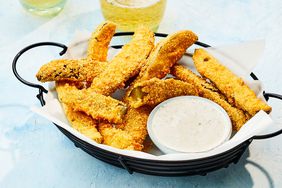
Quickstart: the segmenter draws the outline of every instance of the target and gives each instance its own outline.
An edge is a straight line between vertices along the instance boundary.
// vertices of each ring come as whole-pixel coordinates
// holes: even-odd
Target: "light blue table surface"
[[[69,0],[63,12],[53,19],[34,16],[24,11],[17,1],[7,1],[1,0],[0,13],[0,120],[0,187],[4,188],[25,187],[151,187],[282,187],[282,135],[268,140],[254,141],[241,159],[239,163],[204,176],[182,177],[158,177],[135,173],[131,175],[125,171],[95,159],[74,146],[52,123],[31,112],[29,108],[34,105],[39,106],[39,102],[36,98],[37,91],[23,85],[13,76],[11,68],[11,60],[18,50],[31,43],[42,41],[53,41],[62,42],[67,44],[77,30],[85,29],[90,31],[103,20],[99,8],[99,3],[95,0],[85,0],[81,1]],[[254,71],[264,84],[267,92],[282,93],[282,2],[278,0],[274,1],[262,0],[239,0],[229,1],[219,0],[197,1],[193,0],[181,1],[168,0],[165,17],[160,26],[159,31],[169,33],[181,29],[190,29],[199,35],[200,40],[213,45],[227,44],[237,42],[260,39],[265,39],[266,45],[265,51],[258,65]],[[58,58],[57,49],[43,48],[27,54],[19,61],[19,71],[27,80],[35,81],[34,75],[39,66],[51,59]],[[274,99],[269,102],[273,107],[273,118],[282,123],[282,102]]]

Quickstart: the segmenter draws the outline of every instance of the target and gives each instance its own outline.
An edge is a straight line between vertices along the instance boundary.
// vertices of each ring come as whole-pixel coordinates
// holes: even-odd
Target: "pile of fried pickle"
[[[122,47],[120,52],[107,62],[107,54],[110,42],[115,32],[116,26],[113,22],[104,22],[93,32],[89,41],[86,58],[80,59],[62,59],[54,60],[42,66],[36,76],[40,82],[55,81],[58,98],[62,105],[68,120],[73,128],[98,143],[102,143],[116,148],[140,151],[144,149],[144,141],[147,136],[147,119],[152,109],[164,100],[177,96],[190,95],[204,97],[217,103],[228,113],[235,131],[239,130],[245,122],[261,110],[269,113],[272,108],[256,97],[255,93],[239,78],[203,49],[196,49],[193,55],[194,64],[201,76],[197,75],[190,70],[177,63],[185,53],[187,48],[194,44],[198,39],[197,35],[188,30],[177,31],[154,45],[154,33],[147,28],[141,27],[136,30],[130,42]],[[121,101],[110,97],[116,90],[121,88],[127,89]],[[167,74],[172,74],[174,78],[164,79]],[[126,85],[130,80],[130,84]]]

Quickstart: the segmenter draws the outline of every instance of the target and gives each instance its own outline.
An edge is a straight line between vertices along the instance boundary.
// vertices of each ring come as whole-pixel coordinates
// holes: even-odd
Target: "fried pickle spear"
[[[193,44],[199,39],[192,31],[187,30],[183,30],[169,35],[163,40],[158,43],[153,49],[148,58],[145,65],[142,67],[140,72],[138,76],[131,85],[131,86],[127,91],[125,95],[125,100],[131,91],[134,85],[138,82],[148,80],[152,78],[162,78],[166,76],[170,72],[170,68],[183,56],[187,48]]]
[[[102,62],[94,60],[88,59],[73,60],[69,59],[57,59],[59,60],[54,60],[42,66],[36,75],[37,79],[42,82],[53,81],[84,81],[91,82],[95,76],[96,77],[99,74],[105,69],[108,64],[107,62]]]
[[[147,135],[147,120],[152,109],[151,107],[147,106],[141,106],[143,107],[135,108],[129,107],[127,112],[125,116],[123,124],[119,125],[118,128],[122,128],[123,130],[127,131],[132,135],[134,140],[141,145],[142,145]]]
[[[120,149],[134,150],[141,151],[143,147],[143,146],[135,142],[131,134],[128,132],[121,129],[114,128],[111,124],[100,123],[98,128],[99,130],[99,131],[103,137],[103,144],[114,147]]]
[[[61,103],[66,116],[68,120],[72,127],[89,138],[97,142],[98,143],[102,143],[102,137],[100,133],[98,132],[97,128],[98,122],[94,120],[94,119],[82,112],[78,112],[74,111],[71,107],[63,103]],[[65,83],[61,82],[57,82],[59,83],[56,83],[56,88],[59,98],[66,97],[64,96],[68,93],[66,89],[67,89],[70,87],[66,85],[66,87],[65,88]]]
[[[253,117],[258,111],[263,110],[268,113],[271,111],[271,107],[257,97],[255,93],[246,85],[242,79],[235,75],[229,70],[224,66],[219,63],[216,59],[203,49],[196,49],[193,58],[194,62],[197,69],[200,74],[205,77],[212,81],[216,86],[227,98],[230,103],[235,106],[247,112]]]
[[[89,41],[87,52],[87,59],[97,60],[102,61],[106,61],[107,57],[108,47],[111,40],[115,32],[116,28],[116,24],[115,24],[112,22],[106,21],[98,26],[95,32],[93,32]]]
[[[174,65],[171,71],[172,74],[177,78],[181,80],[191,84],[195,86],[198,91],[199,95],[200,96],[211,100],[215,102],[221,106],[228,114],[232,122],[233,127],[233,131],[234,130],[238,131],[245,123],[248,119],[248,118],[243,111],[229,104],[225,99],[225,97],[218,93],[218,89],[216,88],[212,85],[202,78],[198,76],[191,71],[187,69],[181,65]]]
[[[152,49],[154,45],[154,35],[151,31],[146,28],[141,27],[135,32],[131,41],[123,47],[121,51],[113,58],[105,70],[100,74],[94,78],[90,88],[99,93],[105,95],[109,95],[115,91],[116,89],[124,87],[125,82],[130,78],[138,74],[145,61]]]
[[[145,107],[145,106],[137,109],[131,108],[129,108],[126,115],[125,116],[124,123],[119,125],[118,127],[113,127],[112,125],[103,123],[99,124],[99,130],[102,135],[104,139],[103,144],[104,144],[121,149],[135,150],[140,151],[144,148],[143,143],[147,135],[147,131],[146,127],[147,125],[147,121],[151,108],[149,107]]]
[[[119,124],[114,126],[110,124],[99,124],[99,130],[103,137],[103,144],[105,144],[116,148],[141,151],[144,147],[143,143],[147,136],[147,120],[151,111],[152,108],[147,106],[141,106],[143,107],[135,108],[129,107],[125,116],[122,124]]]
[[[97,142],[98,143],[102,143],[103,138],[102,137],[102,136],[96,128],[98,124],[94,119],[82,112],[77,112],[72,110],[71,107],[64,104],[62,104],[67,118],[70,123],[72,127],[87,137]]]
[[[140,82],[134,85],[134,87],[129,95],[129,96],[128,100],[131,107],[137,108],[144,105],[154,106],[170,98],[178,96],[189,95],[198,95],[197,91],[193,85],[179,80],[171,79],[162,80],[157,78],[152,78],[152,79],[145,81]]]
[[[166,76],[170,71],[170,68],[178,61],[179,61],[186,51],[186,49],[196,42],[198,39],[197,35],[195,34],[191,31],[187,30],[183,30],[169,35],[163,40],[158,43],[152,51],[146,62],[145,66],[142,68],[139,76],[138,81],[147,80],[151,79],[152,78],[162,78]]]
[[[111,123],[121,123],[122,119],[125,114],[127,109],[126,105],[122,102],[112,98],[108,96],[106,96],[93,92],[89,92],[86,90],[78,90],[75,86],[69,85],[67,82],[66,84],[62,86],[64,90],[64,94],[60,95],[59,96],[59,100],[63,103],[67,104],[67,105],[72,107],[74,111],[81,111],[88,115],[90,115],[93,119],[98,120],[103,120],[107,121]],[[57,91],[61,89],[61,85],[57,85]]]

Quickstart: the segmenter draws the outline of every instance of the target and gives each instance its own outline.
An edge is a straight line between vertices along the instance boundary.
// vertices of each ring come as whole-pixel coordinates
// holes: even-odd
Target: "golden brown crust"
[[[107,62],[101,62],[93,60],[87,59],[74,60],[66,59],[57,59],[59,60],[54,60],[42,66],[36,75],[37,79],[42,82],[53,81],[84,81],[91,82],[95,76],[96,77],[99,74],[105,69],[108,64]]]
[[[134,85],[134,87],[129,95],[129,96],[128,100],[131,107],[137,108],[144,105],[154,106],[170,98],[178,96],[189,95],[198,95],[197,91],[193,85],[179,80],[171,79],[163,80],[156,78],[152,78],[152,79],[145,81],[140,82]]]
[[[128,131],[132,136],[135,141],[141,145],[142,145],[147,135],[147,120],[148,118],[152,108],[147,106],[143,106],[139,108],[131,108],[129,107],[124,119],[123,128],[123,130]]]
[[[209,54],[203,49],[196,49],[193,58],[194,62],[197,69],[200,74],[205,77],[212,81],[216,86],[227,98],[230,103],[243,110],[247,112],[252,116],[256,114],[258,111],[263,110],[268,113],[271,111],[271,107],[261,100],[257,98],[256,94],[244,83],[242,79],[235,75],[229,70],[224,66],[219,63],[216,59]]]
[[[154,45],[154,36],[152,32],[145,28],[139,28],[135,33],[131,41],[123,47],[121,51],[114,57],[105,70],[94,79],[91,86],[92,89],[100,94],[109,95],[119,88],[122,88],[127,80],[132,77],[139,73],[140,69],[143,65],[145,60],[148,56],[150,52]]]
[[[195,43],[198,39],[197,35],[196,35],[191,31],[187,30],[183,30],[169,35],[155,46],[146,61],[146,64],[142,67],[140,72],[138,76],[131,85],[131,86],[127,91],[124,99],[127,103],[126,99],[131,91],[134,85],[138,82],[148,80],[152,78],[162,78],[166,76],[170,72],[170,68],[182,57],[188,47]]]
[[[89,59],[102,61],[106,61],[107,57],[108,47],[111,40],[115,32],[116,28],[116,24],[112,23],[113,22],[106,21],[98,26],[94,33],[93,32],[89,41],[87,52],[87,58]]]
[[[218,89],[203,79],[181,65],[174,65],[171,72],[175,77],[181,80],[191,84],[195,86],[198,90],[199,96],[209,99],[215,102],[221,106],[228,114],[232,122],[233,127],[233,131],[234,130],[238,131],[245,123],[249,118],[249,114],[247,117],[243,111],[231,105],[226,101],[224,96],[219,93],[218,94]]]
[[[97,142],[98,143],[102,143],[103,138],[102,137],[102,136],[98,131],[96,127],[97,127],[98,123],[93,119],[89,116],[84,113],[74,111],[71,107],[67,105],[62,103],[66,116],[72,127],[87,137]]]
[[[111,126],[113,125],[103,123],[99,124],[99,130],[103,136],[104,139],[103,143],[107,145],[121,149],[137,150],[140,151],[144,148],[143,143],[147,135],[147,121],[151,108],[149,107],[141,107],[136,109],[134,108],[129,108],[125,116],[123,124],[120,124],[116,127]]]
[[[143,67],[138,80],[142,81],[143,80],[148,80],[152,78],[162,78],[166,76],[170,71],[170,69],[173,65],[179,61],[186,51],[186,49],[196,42],[198,39],[197,35],[195,34],[191,31],[187,30],[183,30],[169,35],[164,39],[158,43],[152,51],[150,55],[147,60],[146,65]]]
[[[98,132],[97,128],[98,122],[94,120],[94,119],[82,112],[78,112],[74,111],[71,107],[63,103],[61,103],[66,116],[68,120],[72,127],[89,138],[97,142],[98,143],[102,143],[102,137],[100,133]],[[66,93],[64,87],[63,88],[64,84],[62,83],[56,84],[61,86],[57,91],[59,98],[60,98],[64,97]]]
[[[126,112],[127,107],[123,102],[119,101],[108,96],[105,96],[85,89],[81,90],[76,89],[76,87],[67,83],[63,85],[57,84],[56,88],[58,92],[64,93],[59,96],[59,100],[64,103],[72,107],[74,111],[81,111],[89,115],[96,120],[103,120],[107,121],[111,123],[121,123],[123,117]]]
[[[103,143],[103,144],[111,146],[117,148],[121,149],[134,150],[141,151],[143,148],[143,146],[134,141],[134,140],[131,134],[128,132],[121,129],[114,128],[111,124],[100,123],[98,127],[99,127],[99,131],[103,137],[104,138]]]

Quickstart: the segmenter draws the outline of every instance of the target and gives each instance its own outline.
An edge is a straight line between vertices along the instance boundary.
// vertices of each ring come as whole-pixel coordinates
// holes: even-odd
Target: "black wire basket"
[[[255,136],[228,150],[219,154],[203,158],[190,160],[171,161],[146,159],[124,155],[100,148],[82,140],[58,125],[54,123],[60,131],[70,139],[75,145],[75,146],[80,148],[92,156],[100,160],[121,168],[123,168],[131,174],[134,172],[160,176],[176,176],[199,175],[205,175],[210,172],[223,168],[227,168],[232,163],[236,164],[242,155],[251,143],[253,140],[270,138],[278,135],[282,133],[282,129],[270,134],[265,135]],[[18,60],[22,54],[31,49],[40,46],[44,46],[48,45],[62,48],[62,51],[58,54],[62,55],[65,54],[67,50],[67,46],[59,43],[51,42],[39,42],[26,47],[19,52],[15,57],[12,64],[12,67],[14,74],[19,81],[28,86],[39,89],[39,92],[36,96],[43,107],[45,104],[43,94],[49,92],[41,85],[29,82],[25,80],[18,74],[16,66]],[[270,98],[276,98],[282,100],[282,95],[263,92],[263,97],[267,100]],[[115,37],[122,36],[129,36],[133,34],[133,32],[119,32],[114,35]],[[211,47],[203,42],[197,42],[194,44],[203,47]],[[168,34],[159,33],[155,33],[155,37],[166,37]],[[249,74],[254,80],[258,80],[254,73]],[[116,48],[120,48],[123,46],[121,45],[110,46]]]

